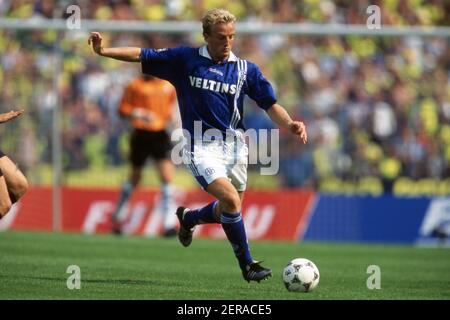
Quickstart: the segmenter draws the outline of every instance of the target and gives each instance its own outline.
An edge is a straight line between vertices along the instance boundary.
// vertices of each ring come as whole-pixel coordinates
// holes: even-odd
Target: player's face
[[[205,41],[207,42],[209,53],[215,62],[227,60],[230,55],[235,35],[235,27],[234,23],[220,23],[220,24],[213,25],[209,34],[204,34]]]

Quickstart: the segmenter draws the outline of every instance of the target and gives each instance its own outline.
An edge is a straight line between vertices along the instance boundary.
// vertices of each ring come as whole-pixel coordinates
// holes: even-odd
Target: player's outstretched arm
[[[21,110],[17,111],[12,111],[5,113],[0,114],[0,123],[4,123],[9,121],[19,116],[24,113],[24,110]]]
[[[102,48],[102,38],[100,32],[91,32],[90,36],[88,40],[88,44],[91,45],[95,53],[99,55],[119,60],[123,61],[134,62],[140,62],[140,56],[141,48],[137,47],[128,47],[106,48]]]
[[[303,143],[307,143],[307,134],[306,127],[304,123],[300,121],[295,121],[291,118],[287,112],[282,106],[278,104],[273,104],[267,111],[267,112],[272,121],[285,128],[295,135],[299,136]]]

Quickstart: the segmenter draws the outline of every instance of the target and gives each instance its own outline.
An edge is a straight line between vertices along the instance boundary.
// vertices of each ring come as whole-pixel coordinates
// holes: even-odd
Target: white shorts
[[[228,142],[220,140],[214,141],[195,142],[192,147],[186,146],[183,150],[183,161],[187,166],[204,190],[205,188],[215,180],[219,178],[227,178],[239,192],[245,191],[247,180],[248,152],[248,147],[242,139],[237,142]]]

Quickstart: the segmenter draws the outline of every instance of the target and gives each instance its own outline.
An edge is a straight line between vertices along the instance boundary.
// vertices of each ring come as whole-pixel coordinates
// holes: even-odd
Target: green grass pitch
[[[328,243],[250,241],[253,258],[264,260],[264,264],[274,269],[274,277],[260,283],[248,283],[243,280],[230,246],[226,240],[195,239],[189,248],[181,247],[176,238],[159,239],[131,236],[119,237],[111,235],[99,235],[89,236],[78,234],[7,231],[0,233],[0,299],[161,299],[165,300],[192,299],[250,300],[255,299],[287,300],[370,299],[450,299],[450,251],[446,249],[417,248],[410,246],[392,246]],[[281,279],[282,269],[289,260],[298,257],[306,257],[315,262],[321,273],[319,286],[311,293],[293,293],[286,290]],[[381,289],[369,290],[366,285],[369,275],[366,269],[371,265],[378,265],[381,271]],[[69,265],[78,265],[81,271],[81,289],[68,290],[66,280],[72,275],[66,272]]]

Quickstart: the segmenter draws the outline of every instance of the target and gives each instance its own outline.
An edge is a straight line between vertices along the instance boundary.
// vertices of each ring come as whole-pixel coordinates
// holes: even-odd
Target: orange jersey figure
[[[137,129],[141,129],[149,131],[161,131],[165,129],[167,125],[171,120],[176,99],[176,93],[174,88],[169,82],[153,77],[143,76],[132,81],[125,89],[119,108],[120,115],[129,118],[133,127]]]

